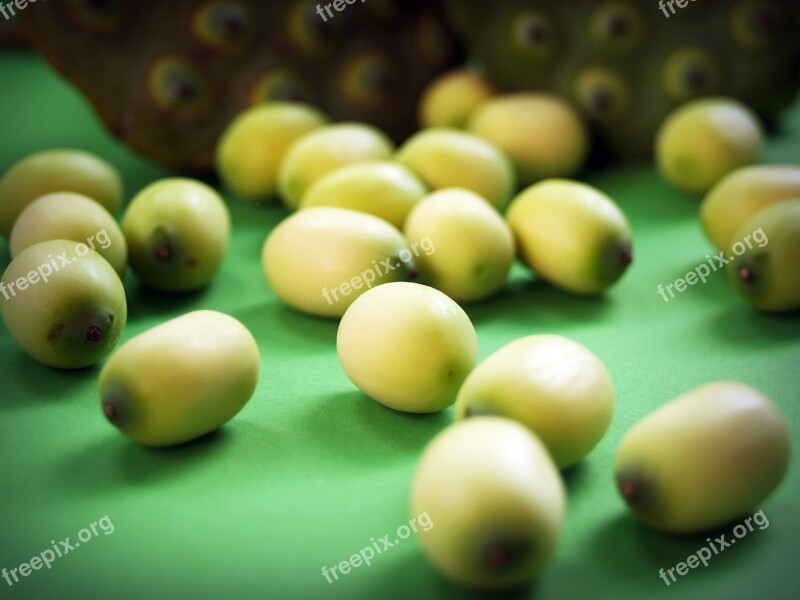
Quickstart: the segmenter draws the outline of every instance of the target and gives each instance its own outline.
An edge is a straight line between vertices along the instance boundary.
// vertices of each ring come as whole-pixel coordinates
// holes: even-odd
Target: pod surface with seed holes
[[[281,222],[267,237],[262,250],[262,265],[266,278],[275,294],[284,302],[297,310],[324,317],[341,317],[350,305],[362,294],[374,286],[409,278],[413,265],[403,234],[386,221],[372,215],[347,209],[332,207],[315,207],[299,211]]]
[[[309,105],[293,102],[269,102],[249,109],[241,113],[231,122],[223,133],[215,152],[216,169],[226,186],[239,196],[253,200],[265,200],[274,198],[277,194],[278,169],[287,149],[299,138],[326,123],[328,119],[315,108]]]
[[[488,414],[514,419],[529,428],[545,445],[559,468],[565,468],[574,464],[586,455],[602,438],[609,426],[614,408],[615,390],[607,370],[598,357],[581,344],[557,335],[533,335],[516,340],[502,347],[479,364],[469,375],[460,389],[456,403],[456,419],[463,419]]]
[[[733,255],[736,245],[747,248],[726,267],[733,286],[742,297],[755,308],[769,312],[787,312],[800,309],[800,198],[771,205],[758,212],[748,220],[734,237],[735,242],[727,255]]]
[[[116,214],[122,203],[122,180],[117,170],[98,156],[84,151],[71,149],[57,149],[44,151],[33,154],[14,164],[0,179],[0,235],[8,236],[18,215],[29,203],[46,194],[65,191],[81,193],[100,203],[112,214]]]
[[[100,255],[84,245],[65,240],[51,240],[32,245],[20,252],[11,262],[2,277],[0,313],[11,335],[28,354],[43,364],[53,367],[74,369],[92,365],[106,356],[118,342],[126,324],[127,306],[124,288],[119,277],[110,264]]]
[[[721,179],[708,193],[703,200],[700,209],[700,220],[707,238],[720,250],[727,250],[732,243],[737,241],[735,234],[753,215],[770,205],[790,199],[800,199],[800,166],[790,165],[760,165],[739,168]]]
[[[135,442],[150,446],[164,446],[178,444],[197,438],[222,426],[240,411],[253,395],[259,379],[260,361],[258,346],[248,329],[233,317],[214,311],[202,310],[189,313],[161,324],[127,341],[107,361],[100,374],[99,387],[102,409],[107,419]]]
[[[510,228],[504,219],[485,199],[469,190],[452,188],[437,191],[425,197],[410,213],[404,230],[410,247],[414,248],[427,243],[432,250],[415,256],[415,262],[419,270],[420,282],[433,286],[457,301],[469,302],[485,299],[497,293],[503,287],[515,256],[514,238]]]
[[[388,160],[394,150],[394,144],[383,132],[369,125],[358,123],[337,123],[321,127],[303,136],[290,146],[279,166],[278,183],[281,199],[288,208],[293,209],[298,207],[304,195],[313,184],[325,175],[341,167],[355,163],[373,160]]]
[[[9,239],[9,247],[12,258],[28,247],[38,242],[56,239],[62,239],[85,243],[107,260],[122,278],[127,267],[127,244],[119,226],[113,217],[104,207],[87,196],[71,192],[58,192],[43,196],[34,201],[25,208],[16,220]]]
[[[453,404],[460,386],[477,361],[478,345],[476,333],[466,313],[450,298],[434,288],[407,282],[395,282],[373,288],[361,296],[350,306],[340,322],[337,337],[337,352],[346,375],[359,389],[379,403],[396,410],[417,413],[435,412]]]
[[[626,433],[619,445],[615,461],[615,472],[618,489],[635,516],[654,528],[672,533],[696,533],[717,527],[741,516],[768,497],[785,476],[790,456],[790,436],[786,420],[772,401],[755,389],[737,382],[724,381],[706,384],[690,391],[667,403],[638,422]]]
[[[614,284],[626,270],[632,260],[632,236],[627,219],[617,205],[607,196],[592,186],[572,180],[548,179],[527,188],[514,198],[507,213],[508,221],[514,233],[520,259],[539,276],[558,287],[580,294],[598,294]]]
[[[489,142],[474,134],[449,128],[433,128],[420,131],[408,139],[397,151],[396,159],[420,176],[431,190],[455,187],[468,189],[484,197],[499,210],[503,210],[516,187],[516,176],[511,162],[504,152]]]
[[[131,268],[146,285],[159,290],[174,292],[190,291],[206,285],[220,269],[227,252],[230,233],[230,218],[227,206],[216,191],[202,182],[185,178],[167,178],[149,185],[136,195],[128,207],[122,221],[122,229],[127,241]]]
[[[517,587],[532,580],[542,568],[554,550],[561,530],[565,511],[565,492],[561,477],[542,443],[528,429],[513,421],[498,417],[483,416],[457,423],[440,432],[425,448],[417,466],[411,486],[411,512],[416,515],[426,511],[433,525],[427,530],[418,531],[417,536],[428,558],[448,578],[467,587],[489,590]]]

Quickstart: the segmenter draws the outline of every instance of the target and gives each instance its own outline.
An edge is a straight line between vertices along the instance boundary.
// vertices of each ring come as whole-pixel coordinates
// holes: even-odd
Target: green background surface
[[[333,566],[407,522],[410,479],[423,446],[453,419],[452,409],[424,417],[389,411],[358,392],[342,372],[335,351],[336,323],[302,316],[282,305],[269,290],[260,266],[260,250],[267,233],[286,213],[277,206],[259,207],[230,199],[234,228],[231,249],[221,273],[207,290],[186,297],[168,297],[146,292],[129,272],[125,282],[130,306],[126,340],[168,319],[198,308],[218,309],[240,319],[259,340],[263,373],[254,397],[238,416],[215,435],[174,449],[143,449],[121,435],[102,417],[96,387],[99,366],[75,372],[51,370],[26,357],[0,324],[0,567],[13,568],[57,542],[107,514],[116,528],[111,535],[100,535],[10,588],[0,579],[0,598],[66,598],[470,597],[441,578],[428,564],[414,536],[330,585],[321,575],[322,565]],[[655,291],[705,261],[712,248],[703,238],[696,219],[697,201],[667,188],[649,163],[640,163],[589,174],[587,180],[611,195],[629,215],[635,234],[635,259],[629,274],[602,299],[576,298],[535,283],[518,267],[501,297],[467,308],[479,336],[481,358],[524,334],[560,333],[590,347],[608,366],[619,395],[610,432],[584,461],[564,474],[569,493],[568,515],[558,549],[536,584],[521,594],[536,598],[797,598],[800,539],[800,467],[796,459],[781,487],[761,507],[770,522],[668,588],[658,577],[659,568],[670,568],[706,544],[705,537],[671,538],[648,530],[629,517],[612,484],[613,453],[622,435],[635,421],[674,396],[713,379],[737,379],[759,388],[778,403],[790,421],[794,441],[800,440],[800,316],[772,317],[754,312],[733,292],[722,272],[665,303]],[[169,173],[134,155],[108,136],[81,97],[33,55],[19,50],[0,53],[0,171],[30,152],[53,147],[80,147],[101,154],[123,171],[128,199],[144,185]],[[800,104],[768,146],[765,162],[797,162],[800,145]],[[0,267],[8,263],[7,243],[1,241]]]

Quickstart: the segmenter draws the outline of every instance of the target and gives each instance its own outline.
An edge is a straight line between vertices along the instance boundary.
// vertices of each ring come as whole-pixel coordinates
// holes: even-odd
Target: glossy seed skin
[[[28,247],[38,242],[56,239],[63,239],[85,243],[108,261],[122,279],[126,270],[128,254],[126,241],[121,229],[114,218],[103,206],[86,196],[70,192],[57,192],[40,197],[25,208],[16,221],[9,239],[9,247],[12,258]]]
[[[687,534],[702,532],[722,525],[742,516],[765,500],[783,479],[789,464],[791,445],[788,426],[785,418],[773,402],[757,390],[739,382],[721,381],[702,385],[665,404],[636,423],[625,435],[619,445],[615,461],[615,476],[618,489],[634,516],[654,528],[670,533]]]
[[[515,236],[519,257],[531,270],[556,287],[579,294],[593,295],[601,293],[616,283],[626,271],[633,259],[631,228],[625,215],[610,197],[593,187],[577,181],[562,179],[547,179],[525,189],[514,198],[507,212],[507,218]]]
[[[114,216],[121,207],[123,187],[121,177],[117,169],[101,158],[88,152],[72,149],[57,149],[39,152],[26,157],[12,166],[0,179],[0,235],[8,236],[17,217],[27,205],[45,194],[68,191],[83,194],[102,204]]]
[[[608,371],[599,358],[583,345],[562,336],[554,335],[533,335],[518,339],[504,346],[488,357],[470,373],[459,392],[456,404],[456,419],[468,419],[475,415],[493,414],[513,419],[528,427],[545,445],[559,468],[563,469],[580,461],[602,438],[610,425],[615,402],[615,389]]]
[[[259,379],[260,361],[258,346],[251,333],[237,319],[216,311],[202,310],[189,313],[161,324],[127,341],[109,358],[100,374],[99,389],[102,410],[105,417],[123,433],[134,441],[147,446],[166,446],[178,444],[197,438],[222,426],[240,411],[253,395]]]
[[[439,433],[424,449],[413,478],[411,488],[411,515],[426,513],[433,525],[427,530],[417,530],[417,536],[429,560],[442,574],[462,586],[487,591],[514,588],[529,582],[537,576],[555,550],[564,519],[566,497],[561,477],[542,443],[524,426],[502,417],[484,416],[456,423]]]
[[[220,269],[227,253],[231,228],[228,208],[217,192],[202,182],[186,178],[168,178],[153,183],[138,193],[128,206],[122,221],[122,229],[128,244],[131,267],[142,282],[154,289],[170,292],[188,292],[207,285]]]
[[[478,342],[474,327],[463,309],[445,294],[425,285],[407,282],[394,282],[373,288],[358,298],[348,309],[341,320],[337,334],[337,352],[345,374],[362,391],[377,402],[395,410],[414,413],[436,412],[450,406],[455,400],[457,392],[464,379],[477,363]]]
[[[0,291],[0,313],[11,335],[29,355],[43,364],[57,368],[74,369],[89,366],[101,360],[115,347],[122,335],[127,319],[127,303],[124,289],[119,277],[106,259],[83,244],[65,240],[51,240],[35,244],[21,251],[12,261],[3,275]]]

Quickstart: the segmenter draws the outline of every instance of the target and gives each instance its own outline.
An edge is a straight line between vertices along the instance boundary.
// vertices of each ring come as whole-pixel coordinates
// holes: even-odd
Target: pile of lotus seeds
[[[369,397],[393,410],[427,414],[455,405],[456,422],[437,435],[422,454],[411,488],[411,514],[427,513],[436,526],[418,533],[423,550],[443,575],[466,586],[487,589],[515,586],[533,579],[553,552],[565,517],[565,492],[560,470],[578,463],[604,436],[611,420],[616,394],[609,371],[588,348],[559,335],[531,335],[509,343],[478,364],[478,338],[462,304],[490,299],[503,288],[515,258],[552,286],[571,294],[598,295],[616,283],[634,261],[633,236],[626,216],[606,193],[575,179],[586,161],[590,136],[583,121],[563,99],[543,93],[497,94],[479,73],[461,70],[441,76],[428,87],[419,107],[421,130],[397,148],[383,132],[360,122],[331,123],[317,108],[297,102],[264,103],[239,115],[223,134],[216,152],[216,169],[224,185],[239,199],[266,203],[278,197],[292,213],[266,237],[261,258],[267,283],[278,298],[301,313],[340,320],[336,348],[344,373]],[[2,277],[0,312],[11,335],[32,358],[57,369],[82,368],[108,358],[99,374],[100,405],[106,418],[134,442],[165,447],[195,439],[225,424],[248,402],[258,383],[261,360],[254,336],[233,317],[211,310],[191,312],[157,326],[116,347],[126,326],[127,304],[121,278],[129,265],[142,284],[167,293],[189,292],[210,284],[226,257],[231,227],[227,206],[215,189],[190,178],[171,178],[153,182],[130,200],[119,225],[114,217],[122,205],[121,175],[101,158],[79,150],[51,150],[23,158],[0,179],[0,233],[9,237],[12,260]],[[652,527],[670,533],[704,532],[742,516],[776,489],[789,466],[790,438],[786,420],[772,401],[746,384],[712,381],[667,403],[632,427],[619,443],[614,471],[619,491],[634,515]],[[727,267],[733,287],[756,309],[780,313],[800,309],[800,165],[757,166],[765,134],[750,109],[728,98],[707,98],[682,104],[660,127],[654,150],[657,167],[670,184],[691,194],[702,194],[701,223],[709,239],[721,252],[758,230],[770,243],[749,248]],[[658,440],[679,437],[668,454]],[[138,377],[145,361],[152,377]]]

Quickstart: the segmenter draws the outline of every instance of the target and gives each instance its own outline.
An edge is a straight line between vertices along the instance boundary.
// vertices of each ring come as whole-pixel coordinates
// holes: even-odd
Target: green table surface
[[[267,233],[287,214],[279,206],[254,206],[228,197],[234,229],[229,255],[214,284],[198,294],[174,298],[145,291],[129,272],[125,280],[130,312],[124,340],[175,316],[200,308],[221,310],[244,322],[259,342],[263,374],[251,402],[218,433],[174,449],[143,449],[117,432],[102,418],[97,391],[98,366],[74,372],[47,369],[25,355],[0,324],[0,568],[14,568],[58,542],[107,515],[115,530],[98,536],[10,587],[0,578],[0,598],[265,598],[472,597],[443,579],[427,562],[414,535],[330,585],[322,575],[322,566],[334,566],[407,522],[410,479],[423,446],[454,419],[452,410],[417,417],[385,409],[359,392],[344,375],[335,352],[336,322],[306,317],[281,304],[268,287],[260,266],[260,250]],[[794,442],[800,441],[800,316],[772,317],[754,312],[733,292],[722,272],[665,303],[655,290],[704,262],[711,249],[697,225],[697,201],[668,188],[647,161],[591,173],[585,179],[611,195],[629,215],[635,235],[635,262],[622,281],[601,299],[574,297],[534,282],[518,265],[505,292],[492,301],[465,307],[478,332],[481,358],[524,334],[558,333],[590,347],[608,367],[619,395],[610,431],[586,459],[563,474],[569,494],[567,520],[556,552],[536,583],[518,595],[534,598],[796,598],[800,582],[800,464],[795,460],[780,488],[760,507],[770,522],[668,587],[657,576],[706,544],[704,536],[675,538],[653,532],[631,519],[612,483],[613,455],[622,434],[637,420],[674,396],[710,380],[735,379],[755,386],[774,399],[789,419]],[[98,153],[119,167],[125,178],[128,199],[145,184],[171,173],[137,156],[108,136],[80,95],[29,52],[0,52],[0,171],[30,152],[53,147],[80,147]],[[800,153],[800,104],[765,150],[765,162],[796,162]],[[7,243],[0,240],[0,268],[9,263]]]

